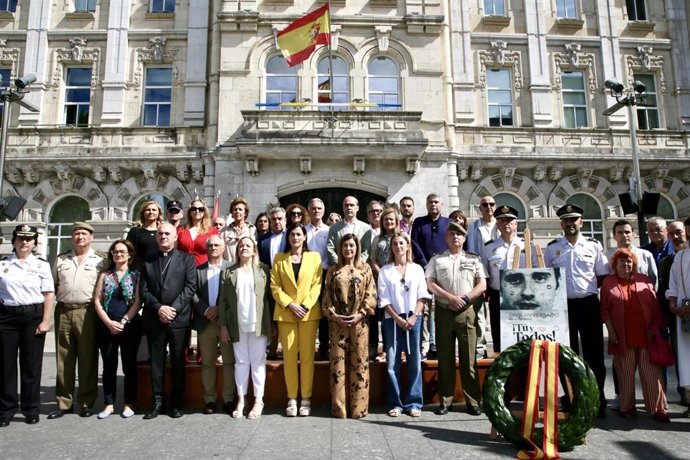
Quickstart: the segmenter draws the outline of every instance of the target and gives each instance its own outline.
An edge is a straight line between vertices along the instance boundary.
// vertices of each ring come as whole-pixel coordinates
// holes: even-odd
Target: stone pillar
[[[603,79],[615,78],[625,83],[625,80],[621,65],[620,43],[619,36],[615,34],[618,29],[617,18],[616,14],[618,6],[612,2],[605,0],[597,0],[596,4],[597,8],[598,32],[600,37],[601,51],[601,59],[604,72]],[[622,110],[609,117],[608,116],[610,126],[620,128],[627,124],[626,110]],[[614,102],[612,98],[606,97],[606,104],[600,107],[604,109]]]
[[[461,125],[474,125],[475,119],[476,107],[474,103],[474,96],[475,80],[472,48],[471,43],[470,16],[469,11],[471,4],[470,0],[450,0],[450,15],[452,62],[445,64],[452,66],[452,75],[454,91],[455,121]]]
[[[187,40],[186,73],[185,86],[184,126],[203,126],[205,119],[205,91],[207,82],[206,78],[208,37],[209,7],[209,0],[190,0]]]
[[[528,66],[530,74],[530,88],[533,111],[533,122],[535,127],[541,127],[552,126],[553,120],[551,94],[550,70],[547,48],[545,21],[546,14],[543,0],[525,0],[524,5],[525,10],[526,28],[528,40],[528,53],[529,59]]]
[[[37,77],[36,83],[32,86],[32,90],[24,96],[26,101],[41,109],[42,94],[38,88],[44,89],[46,82],[44,78],[47,74],[49,79],[53,72],[46,72],[46,63],[50,61],[48,54],[48,32],[51,22],[53,1],[48,0],[35,0],[26,8],[28,15],[24,67],[19,76],[33,72]],[[38,123],[40,119],[40,113],[33,113],[21,107],[19,118],[19,124],[31,124]]]
[[[102,126],[121,126],[124,120],[124,112],[127,76],[126,71],[128,52],[128,38],[130,11],[130,2],[126,0],[111,0],[109,7],[107,37],[105,57],[105,72],[102,84],[103,94],[103,105],[101,121]]]

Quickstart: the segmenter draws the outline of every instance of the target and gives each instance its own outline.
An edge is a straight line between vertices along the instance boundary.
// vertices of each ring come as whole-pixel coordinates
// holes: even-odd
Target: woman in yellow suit
[[[285,415],[289,417],[310,415],[310,400],[312,392],[314,369],[315,339],[319,321],[322,315],[318,299],[321,288],[322,273],[321,260],[318,252],[308,250],[306,239],[306,229],[301,223],[288,228],[285,252],[276,254],[271,274],[271,291],[276,304],[274,318],[278,325],[279,335],[284,357],[284,370],[287,389],[288,403]],[[301,399],[299,412],[297,408],[297,398],[301,380]],[[300,363],[298,376],[298,354]]]

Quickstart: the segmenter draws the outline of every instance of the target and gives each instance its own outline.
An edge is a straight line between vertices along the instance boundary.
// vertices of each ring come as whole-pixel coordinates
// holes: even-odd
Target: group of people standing
[[[207,205],[198,197],[190,203],[182,225],[183,204],[170,200],[165,215],[156,200],[142,203],[137,224],[102,255],[92,249],[93,227],[78,221],[72,227],[72,250],[59,256],[52,272],[47,263],[32,254],[38,235],[37,228],[20,224],[12,235],[14,254],[0,261],[0,332],[1,354],[0,426],[7,426],[18,409],[16,355],[20,349],[22,410],[28,423],[37,423],[43,342],[54,312],[57,348],[57,408],[47,416],[54,420],[77,409],[82,417],[92,416],[97,392],[97,349],[102,354],[104,407],[97,417],[103,420],[115,413],[118,352],[125,372],[123,418],[134,415],[137,392],[137,353],[143,334],[148,338],[153,404],[143,418],[152,419],[167,411],[173,419],[183,416],[186,356],[191,328],[197,330],[206,415],[216,412],[216,365],[220,349],[224,376],[223,409],[234,418],[262,416],[267,356],[273,357],[280,342],[288,397],[286,416],[310,416],[317,336],[320,356],[330,361],[331,413],[336,417],[364,418],[368,413],[369,362],[376,358],[387,361],[387,415],[421,417],[423,404],[421,362],[428,356],[438,356],[440,416],[452,409],[456,375],[456,346],[467,413],[481,415],[481,395],[476,360],[481,348],[487,302],[495,351],[500,351],[500,271],[513,265],[514,246],[524,250],[524,241],[517,236],[517,211],[486,196],[480,200],[481,217],[470,225],[460,209],[444,218],[442,198],[432,193],[426,199],[427,214],[414,219],[414,199],[405,196],[393,207],[374,200],[367,207],[368,223],[358,219],[359,201],[353,196],[344,197],[342,216],[333,216],[330,227],[324,220],[325,205],[320,198],[259,214],[254,224],[249,222],[249,204],[242,196],[231,201],[229,218],[211,217]],[[661,370],[649,361],[646,330],[678,317],[673,339],[678,351],[688,349],[689,292],[684,291],[684,256],[668,265],[668,258],[686,246],[684,235],[677,244],[653,239],[651,255],[632,245],[632,228],[626,220],[614,225],[614,236],[619,246],[608,261],[599,243],[582,235],[582,209],[569,203],[558,210],[564,235],[545,248],[545,265],[562,269],[567,289],[571,347],[582,354],[595,374],[600,388],[600,415],[605,413],[602,321],[609,330],[609,351],[614,354],[614,377],[622,415],[634,415],[634,369],[640,367],[646,410],[658,420],[669,421]],[[173,388],[168,399],[164,390],[165,363],[169,354]],[[655,294],[657,279],[667,306],[665,319]],[[690,371],[680,366],[680,383],[686,386]],[[76,367],[79,372],[79,394],[73,398]],[[384,356],[379,356],[379,326],[382,332]],[[254,399],[250,410],[248,399],[250,377]],[[407,379],[401,375],[402,359],[407,361]]]

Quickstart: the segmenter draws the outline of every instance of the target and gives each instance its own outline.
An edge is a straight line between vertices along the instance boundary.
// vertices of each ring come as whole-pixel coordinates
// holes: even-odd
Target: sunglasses
[[[205,210],[205,208],[203,207],[191,207],[188,209],[192,212],[204,212]]]
[[[168,209],[168,212],[172,214],[177,214],[181,212],[182,212],[182,210],[177,208],[172,208],[174,209]]]
[[[406,283],[406,282],[405,278],[401,278],[400,281],[401,285],[402,284],[404,291],[409,291],[410,288],[409,287]]]
[[[480,206],[483,207],[495,207],[496,205],[495,201],[490,203],[481,203]]]
[[[219,222],[215,223],[214,222],[213,226],[216,227],[220,228],[224,226],[224,224]]]
[[[383,210],[379,209],[373,209],[368,212],[371,214],[378,214],[382,213]]]
[[[302,212],[291,212],[290,215],[294,217],[301,217],[303,215]]]
[[[110,253],[114,256],[119,255],[124,255],[129,254],[129,252],[125,250],[115,250]]]

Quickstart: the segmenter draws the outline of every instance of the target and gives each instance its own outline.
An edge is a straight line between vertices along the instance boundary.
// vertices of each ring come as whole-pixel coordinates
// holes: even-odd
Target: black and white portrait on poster
[[[501,271],[500,278],[501,348],[505,349],[516,343],[528,339],[538,339],[554,341],[569,345],[566,287],[559,268],[531,268],[529,269],[507,269]]]

